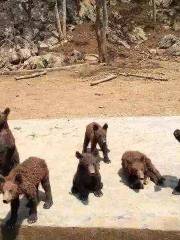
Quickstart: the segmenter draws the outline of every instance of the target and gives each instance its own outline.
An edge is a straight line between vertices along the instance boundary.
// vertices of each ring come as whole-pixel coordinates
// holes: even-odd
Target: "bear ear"
[[[103,129],[106,130],[108,129],[108,124],[106,123],[103,125]]]
[[[3,175],[0,175],[0,183],[4,183],[5,181],[5,179]]]
[[[77,159],[81,160],[83,157],[83,155],[79,152],[77,150],[75,155]]]
[[[93,125],[93,130],[96,131],[98,130],[99,126],[96,124]]]
[[[21,184],[22,182],[22,178],[21,174],[17,174],[15,177],[15,181],[17,184]]]
[[[10,108],[6,108],[3,113],[7,116],[8,116],[10,112]]]

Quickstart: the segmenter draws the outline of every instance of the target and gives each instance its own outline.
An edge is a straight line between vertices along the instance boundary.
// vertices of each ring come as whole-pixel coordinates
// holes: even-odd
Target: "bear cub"
[[[33,223],[37,221],[37,214],[38,192],[38,187],[40,183],[45,191],[46,199],[43,207],[46,209],[49,209],[53,203],[52,199],[51,188],[49,180],[49,173],[48,168],[45,161],[39,158],[34,157],[30,157],[22,163],[18,165],[13,169],[11,171],[8,176],[4,177],[1,175],[0,177],[1,187],[3,195],[3,203],[11,203],[11,214],[10,218],[6,224],[9,226],[13,226],[17,220],[17,214],[19,206],[19,195],[25,195],[29,202],[29,208],[30,208],[29,212],[28,223]]]
[[[91,143],[91,152],[97,151],[96,146],[98,144],[102,152],[103,152],[104,160],[105,163],[110,163],[110,160],[108,156],[108,152],[110,152],[107,146],[107,142],[106,138],[107,134],[108,125],[109,124],[105,123],[102,128],[98,123],[93,122],[88,125],[87,125],[85,134],[83,148],[83,152],[86,153],[89,142]]]
[[[144,184],[147,184],[147,180],[149,177],[151,181],[152,181],[157,185],[163,184],[163,183],[165,179],[163,178],[159,172],[152,163],[150,159],[144,154],[140,152],[136,151],[128,151],[123,154],[122,159],[122,167],[129,184],[132,189],[142,189],[144,188]]]
[[[80,200],[85,201],[89,200],[88,199],[89,192],[93,192],[96,197],[101,197],[103,194],[101,190],[103,188],[103,184],[101,181],[101,176],[99,170],[100,169],[99,162],[95,155],[91,153],[84,153],[82,154],[78,152],[76,152],[76,157],[79,161],[76,174],[75,175],[73,181],[73,185],[71,191],[73,194],[77,194],[78,195]]]
[[[2,112],[0,112],[0,174],[4,175],[2,176],[7,176],[12,169],[19,163],[19,155],[15,144],[15,140],[13,135],[8,125],[8,122],[7,122],[10,111],[10,110],[11,109],[7,108]]]

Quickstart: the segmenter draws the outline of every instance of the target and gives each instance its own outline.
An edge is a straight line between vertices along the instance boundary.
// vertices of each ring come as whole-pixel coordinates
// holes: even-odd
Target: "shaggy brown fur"
[[[108,125],[106,123],[102,128],[98,123],[92,122],[94,123],[90,123],[86,128],[85,137],[84,136],[83,152],[87,153],[87,147],[90,141],[91,145],[91,152],[97,151],[96,150],[96,145],[98,144],[103,153],[104,157],[104,162],[109,163],[110,163],[110,161],[108,155],[109,150],[107,146],[107,142],[106,138]]]
[[[165,179],[161,176],[159,172],[152,163],[150,159],[144,154],[140,152],[136,151],[128,151],[123,154],[122,159],[122,166],[125,174],[128,179],[131,188],[136,189],[143,189],[145,184],[147,183],[147,179],[148,177],[156,184],[162,184]]]
[[[76,152],[76,156],[79,161],[78,168],[73,180],[73,185],[71,190],[73,194],[78,194],[81,201],[86,201],[90,192],[93,192],[95,196],[99,197],[103,195],[103,194],[101,190],[103,186],[102,182],[101,181],[101,176],[99,170],[99,162],[96,157],[96,156],[90,153],[84,153],[82,154],[78,152]]]
[[[52,200],[51,189],[49,181],[49,173],[48,168],[45,161],[39,158],[34,157],[30,157],[21,164],[15,167],[17,168],[12,169],[9,175],[5,178],[1,176],[0,181],[2,182],[3,198],[3,203],[7,203],[11,202],[11,215],[10,224],[15,223],[17,218],[17,212],[19,205],[19,195],[24,194],[30,201],[30,214],[28,220],[29,223],[34,223],[37,219],[37,207],[38,187],[40,182],[45,191],[46,196],[46,200],[43,208],[50,208],[53,203]]]
[[[15,144],[15,140],[11,131],[9,128],[7,121],[10,110],[11,109],[7,108],[3,111],[5,112],[0,112],[0,174],[2,174],[4,176],[8,175],[12,168],[13,169],[19,162],[19,155]]]

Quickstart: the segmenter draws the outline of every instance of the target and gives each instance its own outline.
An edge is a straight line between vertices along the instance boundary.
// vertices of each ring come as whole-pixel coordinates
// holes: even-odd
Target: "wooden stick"
[[[161,81],[168,81],[168,79],[163,77],[150,76],[149,74],[149,76],[145,75],[142,75],[130,73],[120,73],[119,71],[118,75],[121,75],[126,77],[131,76],[140,78],[151,79]]]
[[[97,85],[101,83],[109,81],[114,79],[117,78],[117,75],[112,74],[106,77],[106,78],[91,82],[90,85],[91,86]]]
[[[25,75],[17,77],[14,78],[17,80],[19,80],[33,78],[38,77],[44,75],[48,74],[47,73],[45,70],[44,72],[34,73],[29,75]]]
[[[9,75],[24,74],[37,73],[44,72],[44,69],[37,69],[28,70],[22,69],[24,70],[20,70],[8,71],[0,72],[0,75]],[[96,64],[88,63],[83,63],[79,64],[76,64],[65,66],[51,68],[47,68],[45,69],[47,72],[58,71],[62,70],[75,69],[77,67],[79,67],[89,65],[94,65]],[[97,65],[99,65],[98,63]]]

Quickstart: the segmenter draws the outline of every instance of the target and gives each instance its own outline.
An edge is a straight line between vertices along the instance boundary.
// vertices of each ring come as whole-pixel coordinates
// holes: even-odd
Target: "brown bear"
[[[78,168],[73,180],[73,185],[71,191],[73,194],[77,194],[78,195],[80,200],[85,201],[89,200],[88,199],[89,192],[93,192],[96,197],[99,197],[103,195],[102,191],[101,190],[103,186],[102,182],[101,181],[101,176],[99,170],[99,162],[95,154],[89,153],[84,153],[82,154],[78,152],[76,152],[76,157],[79,161]]]
[[[91,152],[97,151],[96,150],[96,145],[98,144],[103,153],[104,158],[104,162],[106,163],[110,163],[110,158],[109,160],[108,154],[109,150],[107,146],[107,142],[106,138],[107,134],[108,125],[106,122],[102,128],[98,123],[93,122],[88,125],[87,125],[85,134],[83,148],[83,152],[86,153],[87,151],[87,147],[90,141],[91,145]]]
[[[142,189],[144,188],[144,184],[147,184],[147,179],[150,178],[155,184],[159,185],[163,183],[165,179],[163,178],[159,172],[154,166],[149,158],[144,154],[138,151],[128,151],[123,154],[122,159],[122,167],[125,174],[132,189]]]
[[[177,128],[174,132],[174,135],[176,139],[180,142],[180,130],[178,129]]]
[[[37,221],[37,214],[38,192],[38,187],[40,183],[45,191],[46,199],[43,207],[48,210],[53,204],[50,184],[49,179],[49,173],[48,168],[45,161],[39,158],[34,157],[30,157],[22,163],[18,165],[13,169],[11,171],[8,176],[4,177],[1,174],[0,178],[1,186],[3,194],[3,203],[11,203],[11,214],[10,218],[7,223],[8,226],[12,226],[16,223],[17,219],[17,214],[19,206],[19,195],[25,195],[30,202],[29,207],[30,208],[29,213],[28,223],[33,223]]]
[[[15,144],[15,140],[13,135],[8,125],[7,121],[10,110],[11,109],[7,108],[2,112],[0,112],[0,174],[4,175],[2,176],[7,176],[11,170],[12,169],[19,163],[19,155]]]

